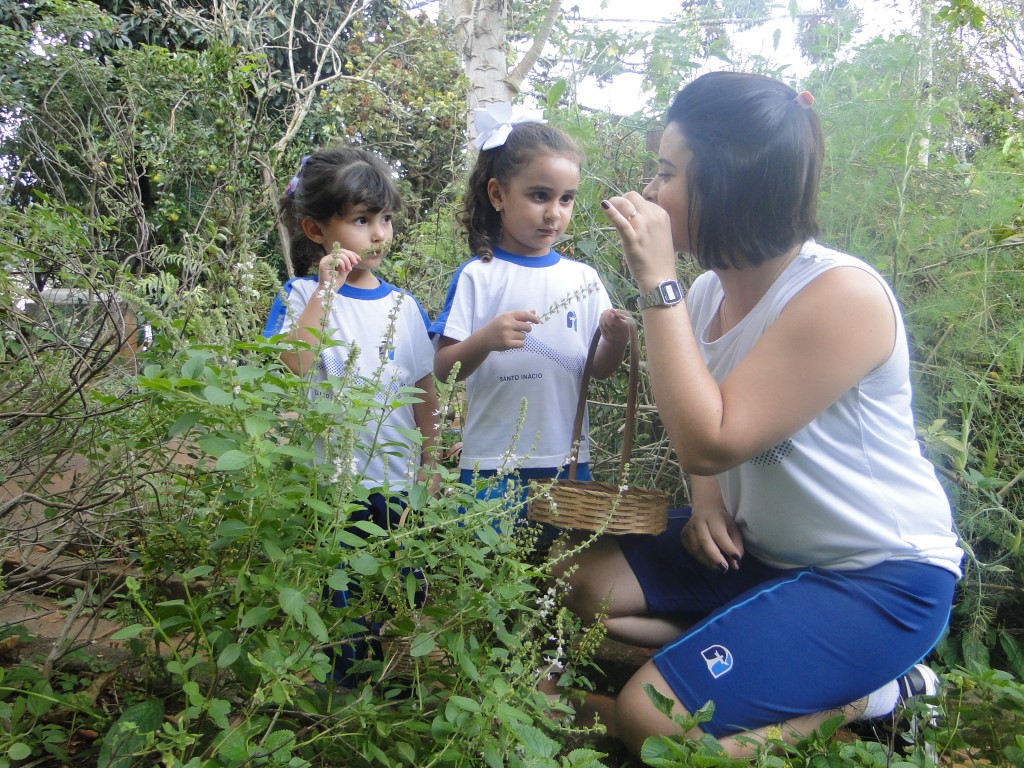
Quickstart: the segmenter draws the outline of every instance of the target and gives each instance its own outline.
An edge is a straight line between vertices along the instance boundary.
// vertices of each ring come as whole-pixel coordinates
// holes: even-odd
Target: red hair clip
[[[810,108],[814,102],[814,96],[808,91],[803,91],[796,96],[794,100],[801,108],[806,109]]]

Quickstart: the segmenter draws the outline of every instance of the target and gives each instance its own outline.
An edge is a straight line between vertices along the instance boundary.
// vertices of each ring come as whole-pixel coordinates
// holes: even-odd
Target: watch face
[[[675,281],[670,281],[660,284],[659,287],[664,304],[675,304],[682,300],[679,283]]]

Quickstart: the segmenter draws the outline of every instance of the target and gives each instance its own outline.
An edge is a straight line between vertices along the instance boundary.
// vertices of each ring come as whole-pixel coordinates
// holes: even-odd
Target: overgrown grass
[[[221,46],[196,56],[129,50],[108,61],[92,60],[84,48],[59,47],[52,57],[18,57],[30,36],[3,29],[0,46],[22,69],[3,106],[25,110],[17,145],[30,159],[35,184],[8,189],[0,217],[0,545],[4,554],[2,607],[41,594],[60,602],[69,619],[115,620],[124,652],[115,659],[101,660],[71,633],[42,648],[17,620],[0,629],[0,766],[482,765],[640,765],[601,740],[598,751],[536,687],[553,658],[572,660],[571,684],[586,688],[601,679],[592,664],[600,634],[583,632],[549,589],[550,563],[496,511],[448,475],[437,499],[415,491],[403,530],[347,529],[347,512],[366,493],[346,474],[310,461],[315,438],[331,435],[340,463],[361,419],[372,417],[376,393],[340,379],[318,400],[275,362],[278,350],[257,336],[277,283],[268,261],[273,219],[264,181],[265,138],[243,127],[253,61]],[[938,159],[926,169],[915,164],[919,93],[900,96],[890,76],[910,60],[884,58],[876,69],[836,70],[814,88],[831,143],[821,214],[823,241],[869,260],[891,280],[903,306],[913,349],[917,417],[923,445],[949,492],[967,556],[949,635],[931,659],[944,671],[943,725],[925,734],[944,762],[1023,766],[1024,656],[1021,651],[1024,428],[1021,160],[992,151],[965,165]],[[550,114],[582,142],[589,158],[566,252],[597,267],[618,306],[634,293],[598,201],[637,185],[644,172],[647,123],[557,110]],[[449,193],[408,231],[383,276],[412,291],[433,314],[441,307],[450,274],[467,255],[454,222],[460,171]],[[920,747],[906,754],[831,727],[791,749],[774,743],[753,761],[764,766],[925,764]],[[663,488],[685,504],[688,490],[642,380],[640,421],[629,481]],[[397,645],[364,663],[365,684],[347,691],[326,682],[332,648],[361,632],[366,617],[405,638],[409,672],[396,675]],[[618,464],[625,373],[593,387],[595,474],[611,481]],[[83,290],[101,310],[97,324],[70,330],[24,308],[39,282]],[[653,740],[643,756],[652,765],[724,765],[713,745]],[[141,355],[119,352],[135,335],[127,310],[153,324],[157,345]],[[358,611],[330,607],[323,594],[356,579],[365,595]],[[459,413],[458,387],[445,386],[444,419]],[[696,276],[694,264],[679,263],[685,280]]]

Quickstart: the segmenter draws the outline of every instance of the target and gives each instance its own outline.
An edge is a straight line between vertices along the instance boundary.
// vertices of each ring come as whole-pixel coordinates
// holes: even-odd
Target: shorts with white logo
[[[701,727],[716,738],[783,722],[798,716],[843,708],[899,676],[932,650],[947,627],[956,579],[953,573],[931,564],[895,560],[862,570],[842,571],[813,568],[782,570],[770,567],[746,554],[739,570],[722,575],[697,562],[680,544],[679,533],[688,518],[688,510],[673,510],[668,530],[659,536],[626,535],[617,539],[644,592],[651,616],[691,619],[697,623],[655,655],[654,662],[677,697],[691,714],[710,700],[714,702],[714,716]]]

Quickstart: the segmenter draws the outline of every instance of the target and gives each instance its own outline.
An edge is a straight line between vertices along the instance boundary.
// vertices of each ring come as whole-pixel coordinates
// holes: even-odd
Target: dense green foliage
[[[600,755],[536,686],[556,661],[573,663],[561,684],[585,688],[600,677],[592,662],[601,638],[563,611],[548,557],[481,502],[449,472],[437,498],[416,491],[402,530],[350,529],[346,512],[366,494],[347,471],[345,447],[376,407],[376,391],[341,377],[316,397],[276,361],[281,345],[259,339],[261,325],[285,268],[275,222],[275,199],[303,153],[332,141],[366,142],[394,163],[408,206],[384,277],[411,290],[433,314],[440,308],[451,271],[468,255],[454,223],[463,174],[462,74],[445,29],[393,9],[338,18],[338,55],[308,102],[282,51],[283,14],[245,25],[244,2],[218,28],[198,11],[165,19],[127,3],[0,3],[0,192],[0,462],[4,605],[24,596],[46,595],[68,608],[68,634],[40,653],[19,623],[0,624],[0,654],[24,645],[24,656],[0,655],[0,765],[219,766],[264,765],[614,765],[629,758]],[[821,214],[823,241],[866,258],[889,277],[904,307],[912,344],[921,440],[952,497],[967,556],[949,636],[934,655],[949,685],[944,726],[925,735],[944,755],[1022,766],[1023,679],[1024,379],[1024,207],[1019,94],[969,54],[1001,51],[996,27],[971,27],[978,5],[950,5],[931,39],[899,38],[871,43],[847,58],[832,55],[848,36],[847,20],[803,32],[818,45],[815,70],[801,85],[814,91],[829,141]],[[589,113],[573,101],[574,83],[546,64],[531,96],[584,146],[589,160],[566,250],[597,267],[620,306],[632,295],[616,244],[598,203],[649,174],[648,119]],[[608,74],[625,66],[615,57],[646,49],[646,75],[661,100],[689,77],[687,63],[720,51],[726,38],[685,17],[648,40],[593,37],[566,43],[565,52]],[[846,739],[831,726],[795,747],[763,751],[757,762],[775,765],[880,766],[893,756],[887,745]],[[665,488],[683,505],[688,490],[642,384],[639,434],[626,481]],[[352,639],[367,616],[396,638],[365,664],[367,683],[350,691],[325,683],[331,647]],[[595,474],[616,479],[625,373],[593,389]],[[117,621],[125,658],[120,664],[84,654],[69,627],[84,615]],[[728,765],[710,744],[651,739],[643,756],[648,765]],[[297,63],[317,62],[321,32],[301,17]],[[358,608],[332,608],[324,593],[357,579],[365,597]],[[457,438],[458,388],[443,383],[446,444]],[[337,453],[319,466],[310,462],[316,440],[329,437]],[[47,304],[36,290],[74,288],[75,301]],[[1013,22],[1012,3],[981,16]],[[139,317],[154,329],[151,344],[140,335]],[[696,4],[694,21],[712,8]]]

